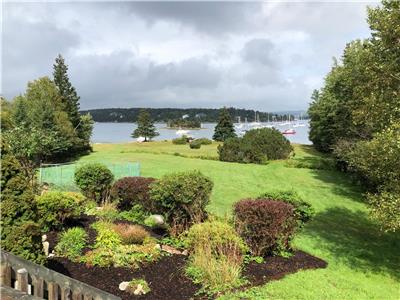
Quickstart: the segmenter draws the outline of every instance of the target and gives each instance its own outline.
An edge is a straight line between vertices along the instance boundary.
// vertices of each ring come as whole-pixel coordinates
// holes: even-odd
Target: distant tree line
[[[310,139],[318,150],[325,152],[331,152],[336,157],[338,166],[343,170],[349,172],[355,176],[362,186],[368,190],[367,199],[371,206],[371,212],[373,217],[382,223],[385,229],[394,231],[400,229],[400,41],[400,1],[383,1],[381,6],[368,9],[368,22],[372,33],[369,39],[352,41],[346,46],[341,61],[334,61],[334,65],[326,77],[324,85],[320,91],[315,90],[312,96],[313,101],[309,109],[310,121]]]
[[[146,108],[150,115],[151,119],[157,122],[167,122],[180,119],[184,116],[189,120],[198,120],[201,122],[218,122],[220,109],[202,108],[191,108],[187,109],[173,108]],[[81,111],[81,114],[91,113],[90,114],[95,122],[137,122],[141,108],[107,108],[103,109],[94,109]],[[289,119],[289,115],[285,114],[270,113],[231,107],[227,109],[231,117],[232,121],[237,122],[239,117],[240,117],[241,122],[245,122],[246,118],[249,123],[255,121],[255,117],[257,114],[257,120],[261,122],[273,121],[285,121]],[[290,119],[294,121],[294,115],[290,115]]]

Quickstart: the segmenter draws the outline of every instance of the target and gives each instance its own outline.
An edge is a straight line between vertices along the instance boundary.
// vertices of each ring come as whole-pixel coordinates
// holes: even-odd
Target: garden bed
[[[47,266],[51,269],[68,276],[118,296],[124,299],[166,299],[183,300],[195,298],[202,299],[195,294],[200,290],[201,286],[193,283],[185,274],[184,270],[187,258],[187,256],[181,255],[171,255],[160,258],[157,262],[142,265],[139,269],[135,269],[122,267],[96,267],[88,266],[83,263],[73,262],[65,258],[59,257],[54,257],[49,260]],[[242,273],[249,280],[249,284],[241,289],[253,286],[261,285],[272,280],[276,280],[281,278],[288,274],[294,273],[302,269],[309,269],[326,268],[327,262],[301,251],[297,251],[289,258],[285,258],[277,256],[271,257],[267,257],[263,263],[249,262]],[[147,281],[151,290],[148,294],[139,296],[133,296],[123,291],[119,290],[119,284],[124,281],[129,281],[133,278],[141,278]],[[84,228],[88,233],[89,244],[93,244],[96,237],[96,232],[89,226],[95,221],[95,217],[87,216],[81,216],[81,218],[72,224],[68,224],[68,226],[79,226]],[[50,250],[52,250],[58,241],[58,232],[51,232],[47,234],[50,245]],[[158,238],[162,237],[163,232],[155,232],[147,228],[152,236]],[[85,252],[90,249],[85,249]]]
[[[89,267],[83,264],[72,262],[64,258],[54,258],[48,261],[48,267],[58,272],[118,296],[124,299],[158,299],[162,300],[166,299],[183,300],[194,298],[201,299],[201,297],[196,297],[196,292],[200,289],[200,285],[193,284],[191,280],[186,277],[184,273],[184,268],[187,257],[180,255],[172,255],[163,257],[158,261],[143,267],[137,270],[133,270],[129,268],[111,268]],[[246,288],[253,286],[265,284],[266,282],[283,278],[287,274],[294,273],[302,269],[309,269],[326,268],[327,262],[301,251],[297,251],[291,258],[275,257],[267,257],[264,262],[260,264],[253,262],[249,263],[245,269],[244,274],[250,283]],[[149,284],[151,292],[145,295],[137,296],[130,295],[118,289],[119,284],[123,281],[128,281],[134,278],[144,278]]]

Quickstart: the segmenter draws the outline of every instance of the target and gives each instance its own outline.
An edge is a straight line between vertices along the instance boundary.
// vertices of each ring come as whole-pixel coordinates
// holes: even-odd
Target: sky
[[[2,94],[9,100],[25,91],[27,82],[43,76],[51,76],[54,59],[59,53],[63,55],[69,67],[69,76],[79,95],[82,109],[121,107],[155,107],[198,108],[229,106],[267,111],[304,110],[308,107],[312,90],[322,86],[324,77],[331,67],[334,57],[340,57],[347,42],[359,38],[367,38],[370,34],[366,18],[366,5],[377,5],[364,2],[275,2],[45,2],[32,3],[10,2],[2,4]]]

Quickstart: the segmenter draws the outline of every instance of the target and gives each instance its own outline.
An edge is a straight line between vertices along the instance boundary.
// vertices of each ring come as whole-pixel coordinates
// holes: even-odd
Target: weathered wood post
[[[72,300],[72,293],[70,288],[68,287],[64,287],[66,288],[62,288],[61,296],[61,300]]]
[[[59,296],[58,288],[58,284],[54,282],[49,282],[47,288],[48,286],[48,300],[58,300],[58,294]]]
[[[3,286],[11,287],[11,266],[5,261],[1,261],[0,268],[0,285]]]
[[[24,268],[22,268],[17,270],[16,278],[17,280],[17,284],[16,289],[27,293],[28,291],[28,273],[26,269]]]
[[[77,289],[73,291],[72,296],[72,300],[82,300],[82,293],[80,289]]]
[[[32,276],[32,284],[34,288],[34,296],[41,298],[44,298],[44,280],[40,278],[38,277],[40,276]]]

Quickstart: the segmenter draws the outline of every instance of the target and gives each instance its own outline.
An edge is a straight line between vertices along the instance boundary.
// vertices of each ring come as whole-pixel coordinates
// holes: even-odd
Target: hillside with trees
[[[333,67],[326,77],[323,89],[313,92],[312,101],[309,111],[311,122],[310,138],[318,150],[333,153],[336,158],[338,166],[343,170],[351,173],[368,191],[367,198],[371,206],[372,216],[379,221],[386,230],[396,230],[400,229],[400,67],[400,1],[384,1],[382,6],[368,9],[368,21],[371,31],[371,37],[364,40],[358,40],[348,43],[340,61],[335,61]]]

